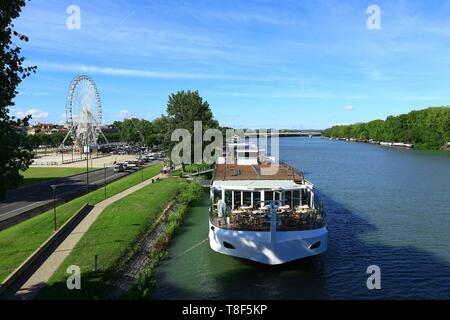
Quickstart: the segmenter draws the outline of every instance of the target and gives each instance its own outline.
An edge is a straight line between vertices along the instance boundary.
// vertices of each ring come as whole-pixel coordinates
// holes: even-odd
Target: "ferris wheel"
[[[93,80],[89,77],[85,75],[81,75],[74,78],[71,83],[68,90],[66,106],[66,122],[70,129],[68,134],[62,144],[63,147],[68,136],[71,136],[74,144],[80,147],[87,146],[96,145],[99,134],[102,134],[106,141],[107,141],[100,129],[102,118],[102,107],[99,93]]]

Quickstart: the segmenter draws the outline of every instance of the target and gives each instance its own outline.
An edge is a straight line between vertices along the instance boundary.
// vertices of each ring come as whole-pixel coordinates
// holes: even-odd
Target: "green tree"
[[[153,129],[154,136],[153,137],[155,142],[154,143],[155,145],[159,145],[163,147],[163,149],[167,150],[170,144],[170,128],[169,119],[165,116],[163,115],[159,117],[152,121]]]
[[[0,157],[0,197],[3,197],[7,189],[18,185],[22,178],[19,173],[19,170],[26,170],[31,163],[32,155],[31,147],[24,133],[20,129],[28,125],[29,117],[22,119],[17,119],[9,115],[9,108],[15,105],[13,101],[17,93],[17,88],[23,79],[29,76],[35,71],[36,67],[23,67],[24,59],[21,55],[21,49],[16,45],[20,41],[28,41],[27,37],[13,30],[12,20],[18,17],[22,9],[25,5],[25,0],[9,0],[7,1],[1,1],[0,6],[0,73],[0,141],[2,149]]]
[[[126,119],[121,122],[117,121],[112,124],[118,131],[118,135],[120,136],[120,140],[127,143],[145,146],[159,145],[161,142],[160,132],[158,132],[160,124],[159,118],[154,120],[153,122],[143,119],[132,118],[130,119]]]
[[[323,136],[342,138],[348,138],[371,139],[378,141],[397,142],[403,142],[412,143],[419,147],[430,149],[439,149],[446,145],[450,140],[450,108],[446,106],[442,107],[433,107],[397,116],[389,116],[385,121],[381,120],[375,120],[365,124],[357,124],[342,126],[334,126],[323,131]]]
[[[191,162],[194,163],[194,141],[193,137],[194,129],[194,121],[202,121],[202,135],[207,130],[211,128],[219,128],[219,123],[214,118],[208,102],[203,100],[203,98],[199,95],[198,91],[186,91],[182,90],[169,96],[167,107],[167,122],[169,131],[165,138],[170,140],[173,130],[178,129],[187,129],[192,135],[191,144],[192,148],[191,157]],[[173,142],[165,140],[165,145],[166,149],[171,150],[176,142]]]
[[[141,140],[139,129],[139,119],[135,118],[130,118],[132,119],[125,119],[122,123],[119,130],[122,141],[123,141],[130,144],[137,144],[142,141]]]

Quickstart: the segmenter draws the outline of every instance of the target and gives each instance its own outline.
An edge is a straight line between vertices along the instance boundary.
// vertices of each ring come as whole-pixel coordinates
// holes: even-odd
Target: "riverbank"
[[[387,142],[371,140],[363,139],[347,138],[327,137],[322,137],[322,139],[327,139],[333,141],[333,140],[351,142],[365,143],[384,146],[390,147],[403,148],[410,149],[415,148],[415,145],[410,143],[398,142]]]
[[[134,283],[127,287],[121,289],[125,294],[121,297],[129,299],[146,299],[150,298],[153,289],[157,283],[155,277],[155,270],[161,261],[165,260],[168,256],[167,248],[172,238],[178,231],[181,227],[186,214],[193,202],[199,199],[203,194],[203,189],[199,183],[194,181],[190,183],[186,190],[183,191],[165,215],[165,220],[160,224],[156,230],[142,239],[141,250],[135,256],[131,264],[128,264],[128,268],[134,271]],[[134,265],[141,263],[141,264],[137,271],[133,269]],[[125,273],[125,276],[129,276],[129,273]],[[142,263],[143,259],[146,263]]]
[[[365,123],[359,123],[348,125],[340,125],[334,126],[323,131],[323,136],[330,137],[378,141],[384,141],[387,143],[403,143],[412,144],[421,149],[434,150],[439,150],[446,146],[450,141],[450,107],[446,106],[440,107],[431,107],[426,109],[414,111],[397,116],[390,116],[383,120],[376,120]]]
[[[145,187],[114,203],[106,208],[83,236],[80,241],[38,294],[37,299],[92,299],[117,298],[126,295],[126,291],[133,286],[135,295],[146,295],[140,289],[139,285],[143,280],[142,274],[149,274],[148,269],[154,265],[156,256],[162,257],[162,241],[167,243],[181,221],[182,217],[179,213],[182,206],[187,206],[186,201],[191,201],[193,183],[188,183],[185,179],[167,178],[156,182]],[[68,290],[66,286],[67,275],[66,270],[69,265],[76,265],[81,268],[81,276],[82,290]],[[129,270],[138,267],[135,278],[127,286],[125,292],[117,287],[121,285],[121,277],[126,275]],[[139,265],[133,264],[144,254],[150,254],[149,261],[144,259]],[[98,260],[97,270],[93,270],[93,259],[97,254]],[[174,204],[178,209],[172,214],[166,216]],[[149,249],[147,240],[157,237]],[[147,281],[143,281],[146,285],[152,281],[149,277]],[[119,292],[119,297],[114,293],[111,297],[112,292]],[[142,250],[145,246],[149,251]]]
[[[371,140],[363,139],[348,138],[328,137],[322,136],[321,139],[324,139],[334,141],[339,141],[354,142],[371,144],[384,146],[388,147],[401,148],[411,149],[413,148],[421,150],[431,150],[450,151],[450,142],[445,145],[441,148],[439,149],[427,148],[426,146],[420,145],[415,145],[410,143],[398,142],[388,142]]]

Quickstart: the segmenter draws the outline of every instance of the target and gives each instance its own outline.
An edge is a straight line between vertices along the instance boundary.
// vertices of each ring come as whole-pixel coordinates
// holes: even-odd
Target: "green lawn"
[[[54,167],[56,168],[48,167],[31,167],[24,171],[19,172],[23,177],[22,184],[27,184],[45,181],[54,179],[64,177],[86,172],[86,168],[60,168]],[[90,171],[99,169],[97,168],[89,168]]]
[[[35,251],[53,232],[54,227],[53,216],[53,211],[50,210],[7,229],[0,231],[0,283]],[[102,188],[96,190],[57,207],[57,225],[60,226],[64,223],[77,211],[86,203],[93,205],[104,199],[104,189]],[[107,186],[107,197],[117,194],[141,182],[141,172],[138,171],[113,182]],[[152,177],[159,173],[160,165],[154,165],[144,169],[144,180]]]
[[[203,163],[201,164],[195,164],[185,165],[184,168],[184,172],[189,173],[194,173],[198,171],[203,171],[208,170],[215,167],[214,166],[213,164],[209,164]]]
[[[171,174],[172,177],[180,177],[181,173],[182,175],[182,170],[180,169],[173,171]]]
[[[110,205],[97,219],[49,281],[47,285],[38,295],[38,299],[99,299],[105,297],[115,278],[119,259],[128,251],[141,233],[160,216],[164,207],[186,187],[187,181],[179,179],[164,179],[148,186]],[[78,265],[81,269],[81,290],[68,290],[66,286],[67,275],[66,270],[69,265]],[[93,271],[94,254],[98,254],[98,271]]]

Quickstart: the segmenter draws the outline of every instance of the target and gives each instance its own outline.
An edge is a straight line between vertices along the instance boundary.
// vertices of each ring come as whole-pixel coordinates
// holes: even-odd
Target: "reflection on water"
[[[157,272],[157,284],[152,298],[163,299],[358,299],[401,298],[450,299],[450,253],[448,228],[450,224],[450,153],[409,150],[400,150],[363,144],[300,138],[282,138],[281,143],[281,155],[284,160],[305,171],[306,178],[315,183],[324,202],[330,230],[329,251],[323,255],[294,262],[280,266],[268,266],[212,252],[206,239],[208,230],[208,201],[207,196],[196,204],[189,213],[185,224],[169,248],[170,258],[162,263]],[[382,291],[369,291],[366,286],[367,275],[366,270],[369,265],[379,265],[382,273]]]

